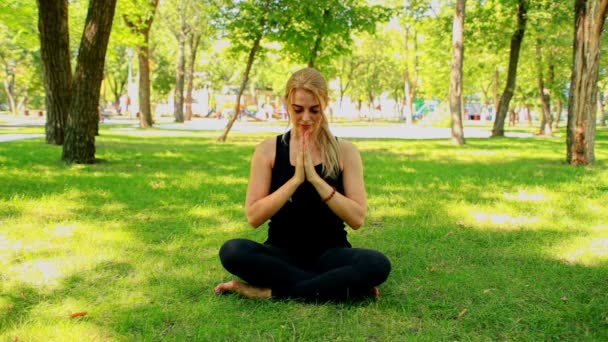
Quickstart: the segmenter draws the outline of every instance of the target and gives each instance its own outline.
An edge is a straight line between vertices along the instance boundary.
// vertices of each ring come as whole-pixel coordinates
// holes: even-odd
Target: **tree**
[[[499,102],[492,132],[492,137],[504,136],[504,123],[511,99],[514,93],[516,83],[517,67],[519,60],[519,54],[524,37],[527,19],[527,14],[528,0],[519,0],[517,15],[517,27],[513,34],[511,39],[509,63],[506,85]]]
[[[328,64],[335,57],[343,55],[350,50],[352,42],[351,34],[358,31],[374,32],[377,23],[389,19],[390,9],[378,5],[369,6],[360,0],[329,0],[320,2],[314,1],[285,1],[285,9],[290,15],[283,18],[282,28],[278,33],[278,40],[284,45],[286,53],[290,55],[295,62],[306,63],[310,67],[317,67]]]
[[[573,61],[571,82],[569,95],[567,133],[567,162],[572,165],[587,165],[595,161],[594,148],[595,143],[597,96],[597,89],[600,55],[600,44],[608,9],[608,0],[575,0],[575,27],[573,49]]]
[[[78,54],[76,70],[73,78],[74,84],[69,110],[66,131],[66,137],[63,147],[62,160],[67,162],[84,163],[95,163],[95,136],[99,119],[99,99],[101,83],[103,79],[104,61],[116,6],[116,0],[90,0]]]
[[[46,121],[46,142],[50,144],[63,145],[65,137],[65,130],[70,103],[72,84],[72,72],[70,58],[70,52],[68,18],[68,0],[38,0],[39,16],[38,26],[40,35],[40,42],[43,66],[43,75],[45,88],[47,116]]]
[[[417,88],[420,77],[419,73],[420,69],[418,51],[418,27],[426,12],[428,12],[430,4],[428,1],[414,0],[405,0],[402,4],[399,16],[403,32],[404,43],[403,46],[403,62],[404,66],[403,77],[403,87],[404,99],[403,114],[407,124],[413,124],[413,115],[415,110],[414,101],[416,97]],[[410,65],[413,64],[413,69]]]
[[[545,135],[552,135],[552,121],[550,99],[550,94],[549,90],[545,85],[544,73],[543,72],[544,67],[543,60],[542,43],[540,38],[536,38],[536,52],[537,66],[538,88],[539,98],[541,105],[542,114],[540,126],[538,134]]]
[[[153,123],[152,119],[150,98],[151,96],[149,52],[150,54],[149,43],[150,31],[155,15],[158,4],[158,0],[131,0],[125,3],[127,10],[123,15],[123,19],[132,32],[138,36],[137,51],[139,70],[139,85],[138,89],[139,105],[139,117],[140,127],[145,128],[151,127]]]
[[[462,74],[464,55],[464,28],[465,6],[465,0],[458,0],[455,5],[453,29],[453,52],[450,85],[450,93],[449,97],[451,117],[451,138],[453,143],[460,145],[465,144],[462,122]]]
[[[225,142],[228,134],[232,126],[240,114],[241,98],[247,86],[254,61],[261,47],[261,41],[268,33],[274,22],[270,17],[271,13],[279,15],[278,11],[271,11],[277,3],[272,0],[254,0],[249,2],[244,2],[237,4],[237,7],[230,10],[232,20],[228,27],[231,33],[231,42],[235,44],[234,48],[241,51],[248,48],[248,55],[247,62],[242,78],[241,84],[237,95],[233,117],[228,122],[223,133],[217,140],[219,142]]]

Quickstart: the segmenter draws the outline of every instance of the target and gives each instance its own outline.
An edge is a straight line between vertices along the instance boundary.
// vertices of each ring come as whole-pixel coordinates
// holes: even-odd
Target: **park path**
[[[332,131],[336,136],[346,138],[382,138],[405,139],[449,139],[452,131],[448,128],[409,126],[396,123],[392,124],[380,123],[354,123],[352,124],[338,124],[332,125]],[[217,132],[225,128],[227,120],[197,118],[185,123],[173,123],[171,118],[161,118],[153,130],[143,130],[138,128],[138,121],[133,118],[114,118],[105,120],[104,124],[126,124],[127,127],[112,128],[112,133],[145,136],[187,136],[200,135],[201,131],[207,131],[211,134],[220,136]],[[0,113],[0,142],[4,142],[25,139],[43,138],[45,134],[13,133],[3,133],[2,130],[26,127],[45,126],[44,118],[30,117],[15,117]],[[287,122],[262,122],[236,121],[231,131],[238,132],[255,132],[284,133],[287,129]],[[486,127],[470,126],[464,128],[465,138],[489,138],[491,131]],[[507,132],[505,136],[514,137],[531,137],[531,133]],[[200,133],[194,133],[187,131],[195,131]]]

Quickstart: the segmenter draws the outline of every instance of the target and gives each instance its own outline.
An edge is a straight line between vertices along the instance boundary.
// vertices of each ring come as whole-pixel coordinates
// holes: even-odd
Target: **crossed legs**
[[[285,299],[290,298],[306,300],[335,300],[339,301],[371,294],[377,294],[375,287],[384,282],[390,273],[391,266],[389,260],[382,254],[373,250],[353,248],[333,248],[328,250],[314,260],[306,260],[309,267],[303,268],[298,260],[279,248],[244,239],[234,239],[225,243],[220,250],[220,259],[225,269],[245,282],[235,280],[219,284],[215,289],[215,293],[234,292],[250,298],[271,298]]]

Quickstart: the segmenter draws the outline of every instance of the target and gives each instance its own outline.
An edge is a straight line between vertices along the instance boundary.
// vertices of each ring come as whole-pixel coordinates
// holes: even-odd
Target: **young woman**
[[[335,138],[330,132],[325,111],[329,99],[326,80],[316,69],[306,68],[294,73],[287,82],[285,101],[292,127],[287,133],[264,141],[256,147],[251,163],[251,171],[246,200],[246,214],[249,222],[255,229],[269,220],[268,238],[263,244],[245,239],[228,240],[220,249],[220,259],[225,269],[241,279],[218,284],[215,293],[235,292],[250,298],[265,298],[338,301],[370,295],[378,295],[377,287],[387,279],[392,266],[386,256],[377,251],[350,247],[345,229],[345,223],[353,229],[361,228],[368,209],[360,154],[354,144]]]

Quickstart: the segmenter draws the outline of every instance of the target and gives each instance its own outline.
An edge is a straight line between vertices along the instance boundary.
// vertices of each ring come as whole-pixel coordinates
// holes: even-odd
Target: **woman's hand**
[[[313,160],[309,145],[310,137],[310,130],[304,133],[302,145],[303,147],[303,161],[304,169],[306,180],[313,184],[318,181],[323,180],[316,171]]]
[[[295,181],[296,185],[299,185],[303,183],[306,179],[304,160],[305,159],[303,150],[301,150],[298,154],[296,161],[295,169],[295,173],[292,179]]]

